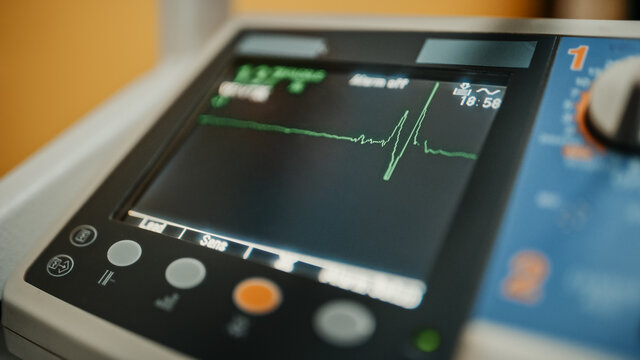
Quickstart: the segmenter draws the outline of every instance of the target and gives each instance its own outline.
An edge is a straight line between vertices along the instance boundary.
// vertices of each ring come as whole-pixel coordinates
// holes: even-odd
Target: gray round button
[[[120,240],[112,245],[107,252],[107,257],[110,263],[114,264],[113,265],[122,267],[131,265],[135,263],[140,257],[142,253],[142,250],[140,246],[137,242],[130,240]]]
[[[174,261],[166,268],[165,277],[169,284],[179,289],[189,289],[198,286],[204,279],[206,275],[206,268],[199,260],[192,258],[181,258]]]
[[[361,344],[365,342],[373,335],[375,328],[375,319],[371,311],[363,305],[350,300],[333,300],[321,306],[314,315],[313,324],[314,329],[318,336],[329,344],[340,347],[353,347]]]

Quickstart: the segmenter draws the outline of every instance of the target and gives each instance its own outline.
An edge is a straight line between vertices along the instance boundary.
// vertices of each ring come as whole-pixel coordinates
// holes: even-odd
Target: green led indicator
[[[438,331],[431,329],[425,329],[418,332],[414,339],[414,344],[416,348],[423,352],[432,352],[438,349],[441,343],[441,337]]]

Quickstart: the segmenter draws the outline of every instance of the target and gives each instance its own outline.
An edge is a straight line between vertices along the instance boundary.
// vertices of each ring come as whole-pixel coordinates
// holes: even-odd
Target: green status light
[[[416,335],[414,339],[414,344],[416,348],[423,352],[429,353],[434,351],[438,349],[441,343],[441,338],[439,332],[433,329],[424,329],[419,331]]]

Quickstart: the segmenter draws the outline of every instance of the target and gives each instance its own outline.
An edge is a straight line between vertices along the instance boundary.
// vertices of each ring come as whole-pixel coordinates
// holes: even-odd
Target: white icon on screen
[[[464,82],[459,85],[459,88],[455,88],[453,91],[453,95],[460,96],[467,96],[471,93],[472,89],[469,87],[471,86],[470,83],[466,82]]]
[[[274,262],[273,266],[277,269],[286,272],[292,272],[297,261],[296,257],[290,254],[285,253],[281,253],[278,259]]]
[[[502,90],[497,89],[493,91],[491,91],[487,88],[484,87],[477,90],[475,91],[478,93],[483,92],[489,95],[493,95],[497,94]]]

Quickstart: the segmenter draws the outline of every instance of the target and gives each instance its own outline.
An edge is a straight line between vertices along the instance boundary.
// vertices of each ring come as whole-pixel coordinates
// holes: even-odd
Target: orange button
[[[233,292],[233,300],[236,306],[241,310],[252,315],[265,315],[274,311],[279,307],[282,298],[280,289],[275,283],[267,279],[255,277],[244,280],[237,285]]]

